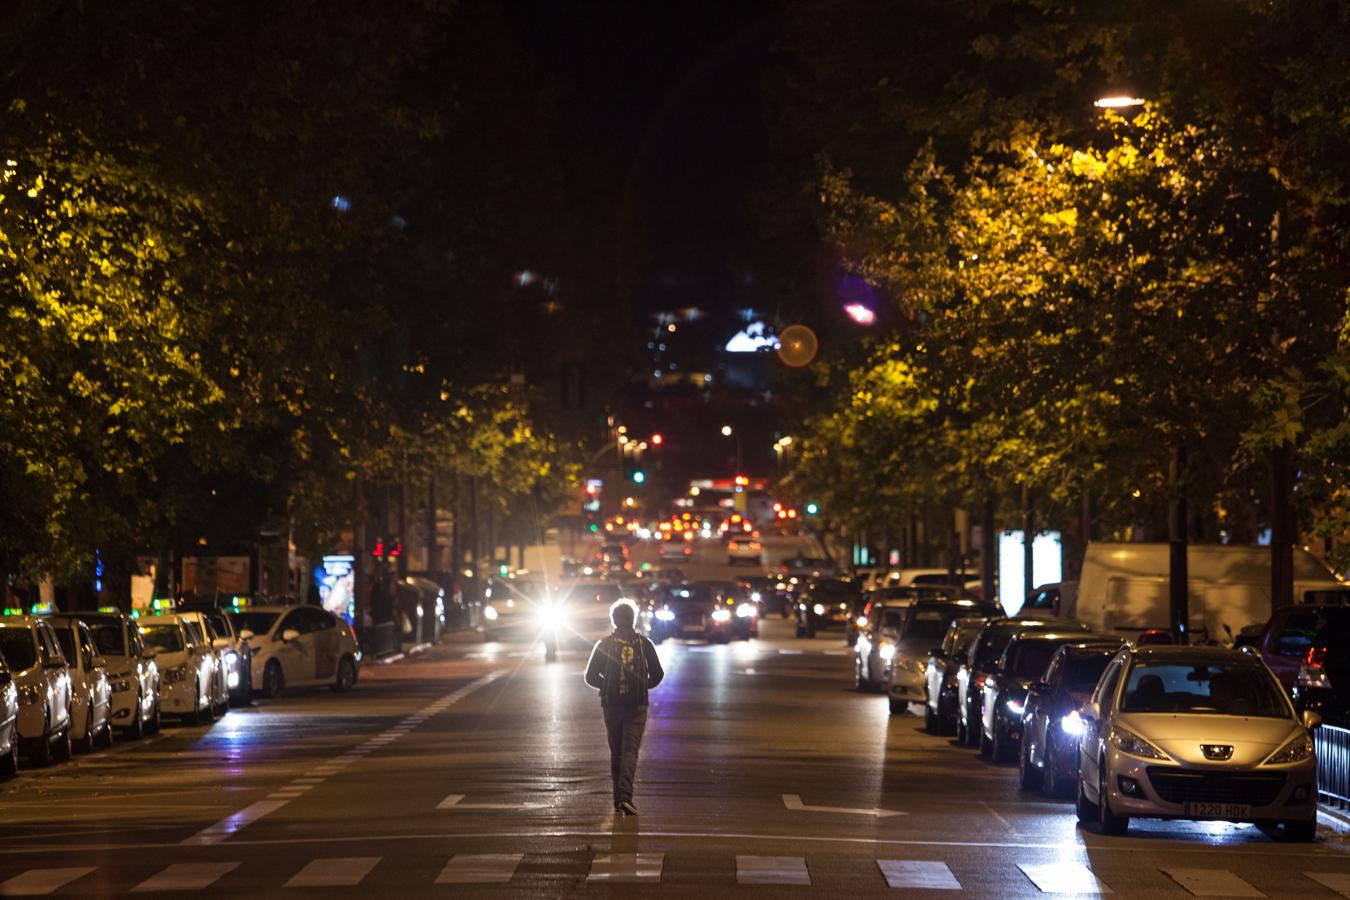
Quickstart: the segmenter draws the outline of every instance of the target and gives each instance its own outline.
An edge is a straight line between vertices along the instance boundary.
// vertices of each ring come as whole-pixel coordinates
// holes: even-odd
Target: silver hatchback
[[[1215,647],[1147,646],[1124,648],[1107,667],[1082,715],[1077,813],[1080,821],[1094,823],[1102,833],[1124,833],[1132,816],[1249,822],[1267,827],[1282,826],[1285,838],[1310,841],[1316,835],[1316,760],[1310,731],[1321,719],[1309,712],[1300,718],[1272,673],[1255,654]]]

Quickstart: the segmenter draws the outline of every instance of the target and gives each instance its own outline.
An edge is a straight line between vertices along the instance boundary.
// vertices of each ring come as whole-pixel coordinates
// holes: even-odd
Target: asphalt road
[[[156,891],[172,896],[549,896],[897,896],[926,891],[993,897],[1108,892],[1123,896],[1350,896],[1350,843],[1327,828],[1313,845],[1281,844],[1246,826],[1134,822],[1127,837],[1109,838],[1076,829],[1071,805],[1020,793],[1012,766],[990,764],[946,739],[925,734],[920,716],[889,716],[884,697],[850,691],[850,660],[840,634],[797,641],[786,623],[771,617],[757,641],[714,646],[672,641],[659,648],[669,675],[654,695],[636,790],[640,817],[617,820],[611,810],[607,751],[597,698],[580,680],[590,640],[604,632],[603,606],[575,609],[575,633],[558,662],[546,663],[527,622],[501,629],[502,642],[457,642],[387,665],[367,665],[354,693],[299,692],[230,713],[213,726],[168,727],[159,735],[0,784],[0,894],[104,896]],[[726,572],[710,559],[695,565],[701,575]]]

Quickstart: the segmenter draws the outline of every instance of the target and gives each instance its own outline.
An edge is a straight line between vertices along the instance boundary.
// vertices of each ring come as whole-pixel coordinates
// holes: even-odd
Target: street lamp
[[[1122,95],[1114,95],[1112,96],[1107,96],[1096,99],[1093,104],[1097,109],[1113,109],[1128,108],[1142,106],[1146,103],[1146,99]]]
[[[725,425],[721,427],[721,432],[724,437],[734,437],[736,448],[736,474],[740,475],[742,468],[742,459],[743,455],[740,435],[729,425]]]

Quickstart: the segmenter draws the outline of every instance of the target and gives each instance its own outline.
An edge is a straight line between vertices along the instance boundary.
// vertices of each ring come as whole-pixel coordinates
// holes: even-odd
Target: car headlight
[[[884,643],[879,647],[879,655],[882,661],[890,662],[894,658],[896,651],[894,644]]]
[[[1305,732],[1291,740],[1265,760],[1264,764],[1286,764],[1304,761],[1312,757],[1314,752],[1314,744],[1310,735]]]
[[[496,609],[491,605],[487,605],[484,609],[484,617],[489,621],[495,621],[498,619],[499,615]]]
[[[239,657],[237,652],[233,650],[227,650],[224,656],[225,660],[230,667],[235,667],[238,663]]]
[[[1060,720],[1060,728],[1067,735],[1075,737],[1081,735],[1084,729],[1084,724],[1081,715],[1077,710],[1073,710]]]
[[[824,615],[826,611],[826,609],[824,605],[817,603],[812,608],[812,610],[817,616]]]
[[[726,622],[730,620],[732,614],[727,609],[720,608],[713,611],[711,615],[711,619],[716,622]]]
[[[675,615],[673,611],[667,608],[661,608],[656,611],[655,616],[659,621],[667,622],[675,620]]]
[[[1025,698],[1019,698],[1009,697],[1005,703],[1007,710],[1014,715],[1020,717],[1025,711]]]
[[[1120,751],[1129,755],[1147,759],[1168,760],[1168,756],[1145,739],[1124,728],[1114,725],[1107,739]]]
[[[859,628],[865,628],[868,623],[866,616],[859,616],[855,621],[856,626]]]
[[[42,698],[42,692],[35,687],[31,686],[20,686],[19,691],[20,704],[25,705],[32,705],[40,702]]]
[[[566,613],[564,608],[560,605],[550,605],[540,607],[537,613],[537,618],[541,627],[557,629],[563,626],[566,620]]]
[[[748,618],[754,616],[757,612],[757,611],[754,605],[749,603],[741,603],[736,609],[736,616],[739,618]]]
[[[760,592],[756,591],[751,593],[751,601],[756,603],[761,602],[762,598]]]

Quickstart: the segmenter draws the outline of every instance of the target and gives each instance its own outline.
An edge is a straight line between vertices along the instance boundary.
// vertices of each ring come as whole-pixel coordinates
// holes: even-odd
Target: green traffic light
[[[638,470],[633,473],[632,477],[633,483],[641,484],[645,482],[645,472]]]
[[[819,511],[819,507],[816,503],[812,502],[805,505],[805,510],[808,515],[816,515]]]

